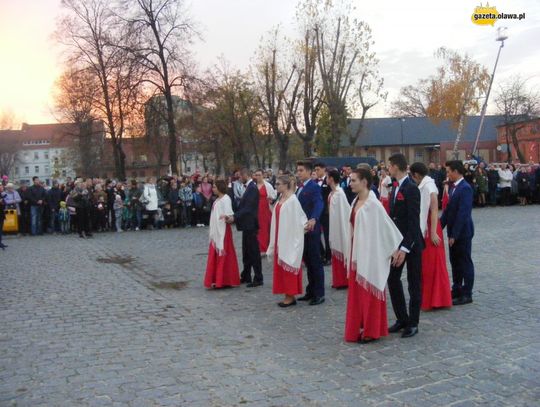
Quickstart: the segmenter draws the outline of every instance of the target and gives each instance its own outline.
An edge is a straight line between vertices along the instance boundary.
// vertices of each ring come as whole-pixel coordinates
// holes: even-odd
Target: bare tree
[[[117,14],[110,7],[109,2],[102,0],[62,0],[62,4],[67,13],[60,21],[56,35],[61,42],[68,46],[69,54],[66,62],[74,67],[87,69],[95,76],[98,83],[100,92],[95,101],[94,109],[98,118],[103,118],[107,128],[107,132],[112,146],[116,178],[125,179],[125,154],[122,147],[122,140],[126,129],[129,125],[130,116],[136,107],[140,90],[142,70],[141,65],[117,44],[130,44],[134,39],[134,31],[118,19]]]
[[[74,139],[76,147],[76,153],[73,161],[77,168],[77,175],[84,177],[92,177],[97,175],[101,167],[101,161],[103,150],[103,126],[101,121],[96,120],[95,105],[101,94],[99,85],[96,77],[88,68],[82,69],[68,68],[60,77],[56,83],[55,102],[55,111],[58,116],[59,121],[73,123],[73,127],[65,130],[63,137],[68,137]]]
[[[425,79],[420,79],[416,85],[409,85],[401,88],[397,100],[393,101],[391,105],[391,114],[396,117],[427,117],[427,107],[431,104],[430,85],[429,80]]]
[[[268,126],[276,141],[278,149],[278,165],[280,170],[285,170],[288,163],[288,152],[293,124],[300,100],[300,91],[302,73],[294,63],[287,63],[286,50],[284,45],[278,43],[279,28],[271,34],[270,40],[262,46],[259,52],[259,60],[261,61],[257,67],[257,78],[260,89],[259,101],[266,118]]]
[[[0,175],[9,175],[13,172],[14,167],[18,160],[18,153],[20,148],[20,144],[17,139],[18,131],[13,129],[18,121],[14,113],[10,110],[0,111]]]
[[[351,105],[349,91],[356,87],[363,113],[360,121],[359,132],[351,135],[348,141],[355,143],[363,127],[363,122],[367,111],[375,105],[379,99],[386,96],[382,91],[382,81],[377,70],[378,61],[372,49],[374,43],[371,34],[371,29],[366,23],[350,17],[355,8],[350,1],[339,7],[330,2],[321,3],[315,2],[315,7],[319,7],[317,13],[318,17],[313,20],[316,34],[317,58],[324,91],[324,98],[328,108],[332,140],[331,145],[333,155],[337,154],[341,140],[347,130],[347,118]],[[373,92],[371,96],[367,96],[367,92]],[[353,143],[350,148],[355,151]]]
[[[527,88],[526,80],[518,76],[507,83],[503,84],[499,89],[498,95],[495,100],[495,103],[504,120],[506,141],[509,148],[508,155],[508,160],[511,161],[510,146],[510,140],[521,164],[526,162],[526,157],[519,147],[518,134],[526,125],[525,121],[538,117],[540,114],[540,94],[536,91]]]
[[[173,94],[176,88],[184,88],[189,80],[190,62],[188,46],[197,34],[194,24],[187,12],[185,0],[123,0],[124,10],[135,10],[133,15],[129,17],[129,21],[138,33],[139,39],[136,45],[125,48],[137,57],[148,71],[145,81],[153,86],[164,96],[166,104],[166,119],[168,134],[169,146],[168,150],[171,169],[173,173],[180,173],[177,149],[178,143],[175,122],[175,103]]]

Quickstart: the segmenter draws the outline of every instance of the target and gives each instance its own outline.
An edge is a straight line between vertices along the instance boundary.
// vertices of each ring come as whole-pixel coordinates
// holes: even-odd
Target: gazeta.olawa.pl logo
[[[483,6],[480,2],[480,6],[476,6],[471,16],[471,19],[474,24],[481,25],[489,25],[493,26],[497,20],[521,20],[525,19],[525,12],[519,13],[504,13],[497,11],[496,6],[490,6],[488,2]]]

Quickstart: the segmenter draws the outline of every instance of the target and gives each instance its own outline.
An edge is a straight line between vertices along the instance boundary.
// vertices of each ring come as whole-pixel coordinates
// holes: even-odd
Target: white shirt
[[[450,195],[451,196],[452,196],[455,190],[459,184],[460,182],[464,180],[463,176],[462,178],[461,178],[455,182],[453,187],[451,191],[452,191]]]
[[[402,184],[408,176],[409,175],[405,175],[404,177],[399,180],[398,181],[398,185],[396,189],[395,188],[394,198],[393,196],[394,202],[396,198],[399,190]]]

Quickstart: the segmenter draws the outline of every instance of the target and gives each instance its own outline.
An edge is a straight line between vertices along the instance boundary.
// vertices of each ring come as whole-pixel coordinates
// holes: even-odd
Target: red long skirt
[[[257,234],[257,238],[259,243],[259,248],[261,253],[265,253],[268,249],[270,238],[270,232],[272,213],[269,206],[268,201],[268,197],[265,185],[263,185],[259,190],[259,200],[258,215],[259,229]]]
[[[277,240],[279,228],[279,220],[281,205],[278,203],[275,207],[276,220],[275,241],[274,248],[275,246],[273,264],[274,262],[273,275],[273,288],[272,290],[273,294],[283,294],[292,296],[302,294],[303,290],[302,279],[302,270],[297,274],[285,270],[278,264],[278,247]]]
[[[433,244],[429,235],[425,239],[425,248],[422,253],[422,300],[421,309],[425,311],[434,308],[452,307],[451,291],[446,261],[444,242],[442,229],[439,221],[437,228],[437,234],[441,241],[438,247]],[[430,231],[430,218],[428,214],[428,223],[427,230]]]
[[[332,287],[335,288],[347,287],[348,285],[346,266],[343,261],[342,261],[335,256],[333,254],[331,259],[332,265]]]
[[[344,340],[348,342],[357,342],[359,339],[368,338],[376,339],[388,335],[388,326],[386,304],[386,299],[381,300],[374,296],[356,281],[356,272],[352,271],[349,274],[349,282]]]
[[[240,286],[240,279],[238,263],[235,249],[232,237],[231,225],[226,225],[226,231],[224,241],[224,254],[220,256],[212,243],[210,243],[209,248],[206,272],[204,280],[204,286],[207,288],[220,288],[230,286]]]
[[[390,203],[389,198],[381,198],[381,202],[387,213],[388,215],[390,212]]]

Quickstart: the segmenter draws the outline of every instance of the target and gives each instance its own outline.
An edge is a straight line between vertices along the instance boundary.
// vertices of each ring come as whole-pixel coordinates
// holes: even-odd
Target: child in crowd
[[[114,203],[113,208],[115,212],[115,216],[116,230],[118,232],[122,232],[122,218],[124,206],[122,199],[122,197],[118,194],[116,194]]]
[[[65,201],[61,201],[60,204],[60,208],[58,213],[58,217],[60,224],[60,229],[62,234],[68,234],[70,231],[70,213],[68,209]]]

